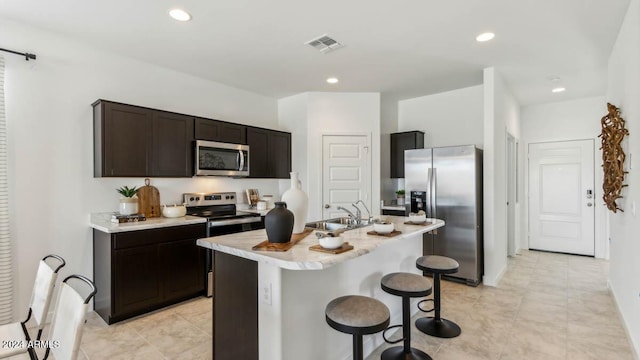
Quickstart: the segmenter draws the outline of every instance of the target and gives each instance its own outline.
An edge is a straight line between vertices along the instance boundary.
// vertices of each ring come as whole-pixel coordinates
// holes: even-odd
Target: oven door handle
[[[261,221],[261,217],[257,216],[258,217],[251,217],[235,219],[231,219],[215,221],[209,221],[208,223],[208,227],[215,227],[229,225],[242,224],[259,222]]]

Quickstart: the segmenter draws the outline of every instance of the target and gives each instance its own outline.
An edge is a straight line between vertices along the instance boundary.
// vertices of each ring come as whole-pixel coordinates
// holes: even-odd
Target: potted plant
[[[397,199],[397,205],[402,206],[406,205],[405,204],[405,190],[403,189],[401,189],[396,191]]]
[[[115,190],[122,195],[120,202],[119,211],[121,215],[129,215],[136,214],[138,211],[137,187],[128,188],[128,186],[124,186]]]

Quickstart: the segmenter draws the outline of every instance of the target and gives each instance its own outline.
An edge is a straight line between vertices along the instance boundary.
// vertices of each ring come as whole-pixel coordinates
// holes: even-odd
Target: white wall
[[[609,74],[606,100],[620,108],[630,134],[623,144],[628,156],[624,165],[629,172],[624,181],[629,186],[622,191],[623,198],[617,202],[624,211],[616,213],[608,212],[610,228],[610,285],[636,352],[636,358],[640,358],[640,280],[640,238],[640,222],[636,211],[632,207],[640,205],[640,163],[638,159],[640,155],[640,13],[640,0],[631,0],[627,14],[609,60]]]
[[[425,132],[425,147],[449,146],[475,144],[478,148],[483,148],[484,139],[483,134],[483,86],[479,85],[411,99],[399,101],[398,106],[398,131],[404,131],[419,130]]]
[[[0,43],[7,48],[37,53],[38,60],[26,62],[22,57],[6,54],[6,78],[5,87],[9,161],[10,218],[15,272],[15,313],[20,319],[25,315],[35,275],[38,259],[49,253],[56,253],[64,257],[68,264],[61,274],[79,273],[92,277],[92,235],[88,226],[89,212],[117,211],[119,196],[114,189],[123,185],[144,185],[143,178],[93,179],[93,131],[91,103],[100,98],[121,102],[277,129],[277,100],[93,49],[89,46],[72,42],[56,35],[9,21],[0,19]],[[182,192],[201,191],[235,191],[241,194],[247,188],[258,188],[263,193],[279,195],[278,180],[238,180],[223,178],[152,179],[152,184],[159,188],[162,202],[178,202]]]
[[[399,189],[398,179],[390,179],[390,163],[391,159],[390,152],[390,134],[398,131],[398,100],[394,97],[382,93],[381,98],[381,113],[380,136],[381,151],[380,155],[381,179],[380,198],[385,201],[385,204],[390,204],[392,200],[396,199],[395,191]],[[373,208],[378,208],[378,204],[373,204]]]
[[[527,106],[523,107],[521,112],[522,118],[522,137],[523,151],[527,155],[529,144],[543,142],[588,139],[594,139],[594,150],[595,180],[594,184],[595,214],[595,257],[602,258],[607,258],[606,208],[602,199],[602,179],[600,141],[598,135],[601,129],[600,119],[607,112],[605,97],[598,96],[574,100]],[[528,224],[528,198],[524,195],[523,199],[522,224]],[[528,248],[527,228],[523,227],[521,234],[521,248]],[[523,178],[525,185],[525,194],[528,194],[528,167],[524,166]]]
[[[297,152],[306,153],[306,157],[294,159],[294,164],[300,168],[299,172],[307,172],[304,177],[307,181],[306,190],[309,197],[309,209],[308,220],[315,220],[322,219],[323,202],[322,197],[322,178],[318,175],[322,174],[322,134],[336,135],[340,134],[367,135],[371,138],[371,178],[372,191],[369,207],[372,213],[379,214],[379,206],[373,206],[380,203],[380,162],[376,160],[380,158],[380,93],[338,93],[310,92],[279,100],[279,120],[281,124],[292,132],[292,137],[300,136],[304,141],[295,144],[292,150],[295,155]],[[300,124],[299,121],[304,121],[306,125]],[[306,118],[301,118],[306,111]]]
[[[308,123],[307,120],[307,111],[308,93],[303,93],[278,100],[278,110],[279,124],[284,130],[292,133],[292,172],[299,172],[299,180],[301,181],[303,191],[309,194],[308,180],[309,178],[307,162],[308,153],[307,144]],[[290,187],[290,182],[282,183],[281,194]]]
[[[496,68],[486,68],[484,72],[484,151],[483,155],[484,225],[484,255],[485,262],[483,284],[495,287],[506,270],[507,259],[506,206],[506,132],[511,133],[516,139],[520,137],[519,118],[519,106],[513,95]]]

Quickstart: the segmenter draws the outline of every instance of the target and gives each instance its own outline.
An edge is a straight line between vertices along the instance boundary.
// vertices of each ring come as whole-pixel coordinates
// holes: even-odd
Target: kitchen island
[[[351,336],[334,331],[325,322],[324,310],[327,303],[336,297],[352,294],[371,296],[385,303],[391,312],[391,324],[398,324],[401,320],[401,298],[382,292],[379,280],[387,273],[401,271],[420,273],[415,266],[415,261],[423,253],[422,234],[444,226],[441,220],[429,219],[430,225],[406,225],[407,218],[390,216],[388,218],[402,234],[392,237],[368,235],[373,229],[369,226],[344,232],[344,237],[355,249],[336,255],[308,250],[310,246],[318,244],[317,236],[310,234],[287,252],[254,251],[250,248],[267,239],[265,229],[197,240],[198,245],[214,250],[213,352],[213,360],[240,359],[280,360],[299,359],[319,360],[348,358],[351,353]],[[382,343],[381,334],[365,337],[364,351],[367,355]]]

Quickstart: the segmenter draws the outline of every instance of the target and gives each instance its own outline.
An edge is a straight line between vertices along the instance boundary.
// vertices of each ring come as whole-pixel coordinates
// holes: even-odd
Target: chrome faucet
[[[341,206],[339,206],[338,205],[337,210],[341,210],[345,211],[348,215],[353,221],[355,225],[358,225],[360,222],[360,217],[355,215],[349,210]],[[356,207],[358,215],[359,215],[360,211],[357,207]]]
[[[366,211],[368,216],[367,219],[370,224],[373,218],[373,217],[370,212],[370,211],[366,205],[362,200],[359,200],[355,203],[351,205],[358,209],[357,214],[359,219],[361,219],[361,215],[359,207],[357,206],[360,202],[361,203]]]

